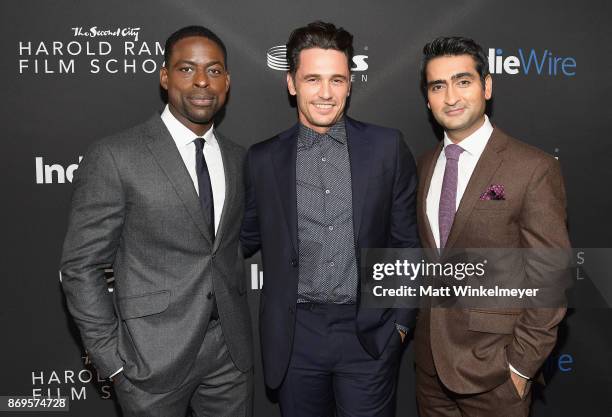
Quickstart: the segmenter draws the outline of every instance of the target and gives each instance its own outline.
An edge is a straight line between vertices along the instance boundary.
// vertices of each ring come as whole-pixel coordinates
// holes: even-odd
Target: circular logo
[[[280,45],[269,48],[266,54],[267,56],[267,64],[269,68],[280,71],[288,71],[289,67],[286,56],[286,45]]]

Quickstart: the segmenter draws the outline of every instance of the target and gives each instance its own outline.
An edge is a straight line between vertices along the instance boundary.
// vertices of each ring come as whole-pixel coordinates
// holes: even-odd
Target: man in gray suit
[[[165,48],[165,64],[160,73],[160,84],[167,91],[168,104],[161,115],[155,115],[143,124],[95,143],[85,156],[75,178],[71,212],[62,257],[62,282],[69,309],[79,328],[84,345],[100,376],[112,377],[118,399],[125,416],[183,416],[190,410],[196,416],[234,417],[252,415],[252,341],[250,317],[246,299],[242,255],[238,241],[244,203],[242,173],[244,150],[213,129],[213,118],[225,103],[230,81],[226,63],[226,50],[221,40],[205,27],[191,26],[179,30],[168,38]],[[104,272],[111,265],[115,271],[114,294],[108,292]]]

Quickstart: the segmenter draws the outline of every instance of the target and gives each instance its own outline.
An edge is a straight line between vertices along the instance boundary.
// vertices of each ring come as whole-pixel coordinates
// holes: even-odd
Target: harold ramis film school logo
[[[88,29],[84,29],[83,27],[75,27],[71,28],[75,37],[81,36],[82,37],[131,37],[134,41],[138,41],[139,35],[140,27],[114,28],[99,28],[95,26]]]
[[[266,57],[267,65],[270,69],[285,72],[289,70],[289,66],[286,55],[287,50],[285,45],[277,45],[270,48],[266,51]],[[352,57],[351,74],[351,83],[359,82],[366,83],[368,80],[368,73],[367,73],[369,66],[368,61],[369,55],[361,54],[357,54]],[[368,48],[366,45],[363,50],[368,52]]]
[[[101,74],[156,74],[163,63],[164,45],[158,41],[141,41],[141,27],[128,27],[104,28],[96,26],[88,28],[77,26],[69,29],[73,39],[69,41],[49,39],[39,40],[19,40],[17,47],[17,70],[20,75],[48,76],[65,75],[84,73],[96,75]]]
[[[537,50],[533,48],[529,49],[518,48],[515,54],[506,54],[502,48],[488,48],[488,55],[489,69],[492,74],[523,75],[527,75],[572,77],[576,75],[577,63],[575,57],[569,56],[559,56],[555,54],[549,49]]]
[[[55,398],[66,397],[71,401],[78,401],[87,400],[88,397],[98,397],[102,399],[110,399],[112,396],[112,390],[111,383],[107,380],[100,378],[91,363],[87,355],[82,357],[83,365],[79,369],[43,370],[35,370],[31,372],[32,397],[37,398]]]

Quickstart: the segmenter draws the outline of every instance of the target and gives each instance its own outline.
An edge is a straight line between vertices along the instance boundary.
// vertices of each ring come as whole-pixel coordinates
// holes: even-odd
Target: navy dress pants
[[[358,339],[356,331],[356,305],[310,304],[298,304],[293,349],[288,371],[279,391],[279,400],[282,417],[392,417],[395,413],[395,396],[401,346],[401,340],[399,332],[393,334],[380,358],[374,359],[364,349]]]

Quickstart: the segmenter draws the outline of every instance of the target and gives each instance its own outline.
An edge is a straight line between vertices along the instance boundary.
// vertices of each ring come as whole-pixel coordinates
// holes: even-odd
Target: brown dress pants
[[[419,417],[527,417],[529,413],[531,400],[531,381],[528,381],[525,390],[525,394],[520,397],[510,377],[510,372],[506,381],[493,389],[482,393],[474,394],[457,394],[447,389],[437,375],[429,375],[416,366],[416,386]]]

